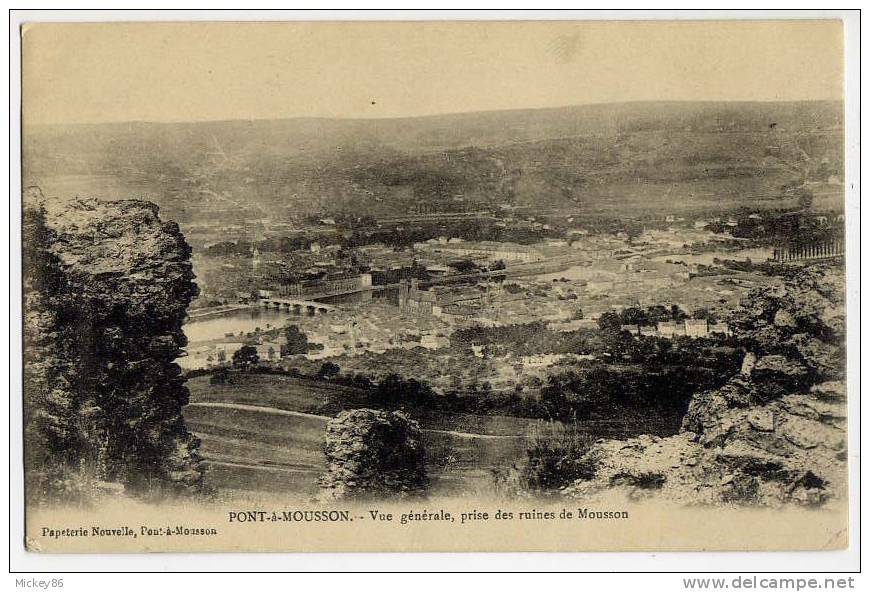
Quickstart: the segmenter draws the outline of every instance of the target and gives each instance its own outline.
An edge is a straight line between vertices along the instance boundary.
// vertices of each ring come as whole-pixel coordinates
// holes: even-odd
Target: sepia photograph
[[[859,197],[847,174],[844,23],[836,19],[709,20],[615,20],[26,22],[21,25],[21,149],[22,417],[25,550],[34,553],[341,551],[809,551],[845,549],[849,543],[850,400],[860,394],[847,388],[847,257],[856,256],[846,230]]]

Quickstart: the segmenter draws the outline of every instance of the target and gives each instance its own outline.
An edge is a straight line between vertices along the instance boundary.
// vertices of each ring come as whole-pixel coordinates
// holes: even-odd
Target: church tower
[[[254,245],[252,248],[252,266],[254,271],[257,270],[261,262],[260,257],[260,253],[257,247]]]

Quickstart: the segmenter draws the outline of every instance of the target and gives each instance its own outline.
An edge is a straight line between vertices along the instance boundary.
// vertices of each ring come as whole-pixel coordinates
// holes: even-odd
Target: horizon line
[[[818,99],[759,100],[729,99],[669,99],[635,100],[566,104],[546,107],[519,107],[488,109],[467,111],[449,111],[437,113],[414,115],[380,116],[367,117],[361,116],[346,117],[336,116],[303,115],[266,117],[206,119],[196,120],[173,120],[139,119],[100,121],[62,122],[50,122],[26,124],[22,120],[22,133],[26,127],[81,126],[143,124],[191,124],[241,122],[245,121],[254,122],[301,120],[360,121],[389,121],[497,113],[503,113],[529,111],[552,111],[576,108],[624,105],[681,103],[706,104],[718,103],[745,104],[831,103],[839,103],[845,106],[845,99]]]

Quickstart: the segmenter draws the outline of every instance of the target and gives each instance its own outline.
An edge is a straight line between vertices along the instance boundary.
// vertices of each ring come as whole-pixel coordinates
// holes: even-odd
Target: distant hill
[[[743,203],[778,203],[789,199],[796,186],[809,184],[822,194],[843,191],[826,183],[832,176],[843,178],[843,105],[836,102],[751,103],[665,102],[608,104],[546,109],[486,112],[397,119],[301,119],[178,123],[124,123],[32,127],[24,136],[24,184],[39,184],[48,195],[92,195],[98,197],[145,197],[160,204],[164,215],[185,223],[204,218],[232,221],[266,217],[283,217],[322,211],[391,216],[406,214],[422,202],[438,210],[504,205],[634,213],[665,208],[721,208]]]

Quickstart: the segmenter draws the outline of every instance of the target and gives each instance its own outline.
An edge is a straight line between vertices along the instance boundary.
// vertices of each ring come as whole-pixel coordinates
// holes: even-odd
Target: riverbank
[[[236,304],[232,305],[226,305],[189,310],[187,317],[188,322],[201,320],[207,318],[229,314],[253,308],[256,308],[252,305],[246,304]]]

